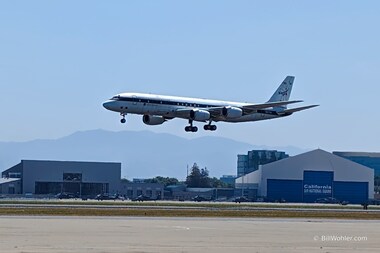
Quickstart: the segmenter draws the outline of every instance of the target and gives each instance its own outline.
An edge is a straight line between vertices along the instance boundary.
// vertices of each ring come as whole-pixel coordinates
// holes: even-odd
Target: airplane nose
[[[107,101],[103,103],[103,107],[109,110],[111,110],[111,107],[112,101]]]

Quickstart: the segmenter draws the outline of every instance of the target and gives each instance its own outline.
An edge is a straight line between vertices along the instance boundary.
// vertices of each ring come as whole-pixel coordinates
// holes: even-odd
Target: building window
[[[82,180],[82,174],[80,173],[63,173],[63,181],[77,182],[81,182]]]
[[[21,178],[21,172],[9,172],[8,175],[9,178]]]

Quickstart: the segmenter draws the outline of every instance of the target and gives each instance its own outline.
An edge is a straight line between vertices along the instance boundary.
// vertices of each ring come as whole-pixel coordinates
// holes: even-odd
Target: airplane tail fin
[[[293,76],[287,76],[272,96],[268,101],[268,102],[272,102],[287,101],[289,100],[293,84],[295,77]],[[281,109],[287,108],[285,104],[284,106],[280,106]]]

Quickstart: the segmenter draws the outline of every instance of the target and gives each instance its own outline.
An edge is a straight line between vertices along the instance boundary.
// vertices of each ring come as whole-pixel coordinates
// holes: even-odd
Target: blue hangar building
[[[285,200],[287,202],[314,203],[317,199],[331,197],[354,204],[362,204],[373,198],[374,194],[374,170],[323,150],[319,149],[260,166],[259,169],[236,179],[235,183],[236,187],[250,192],[254,192],[254,197],[261,197],[271,201]]]

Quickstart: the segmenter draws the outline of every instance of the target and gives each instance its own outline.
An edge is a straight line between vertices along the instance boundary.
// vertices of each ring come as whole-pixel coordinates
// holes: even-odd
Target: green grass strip
[[[359,211],[351,212],[347,211],[341,212],[328,211],[328,212],[309,210],[305,211],[273,210],[194,210],[152,209],[143,209],[113,208],[109,209],[105,208],[62,208],[58,207],[54,208],[36,208],[32,207],[24,208],[14,207],[16,208],[0,208],[0,215],[18,215],[61,216],[136,216],[159,217],[232,217],[249,218],[256,217],[279,218],[322,218],[345,219],[369,219],[380,220],[380,212],[357,212]]]

